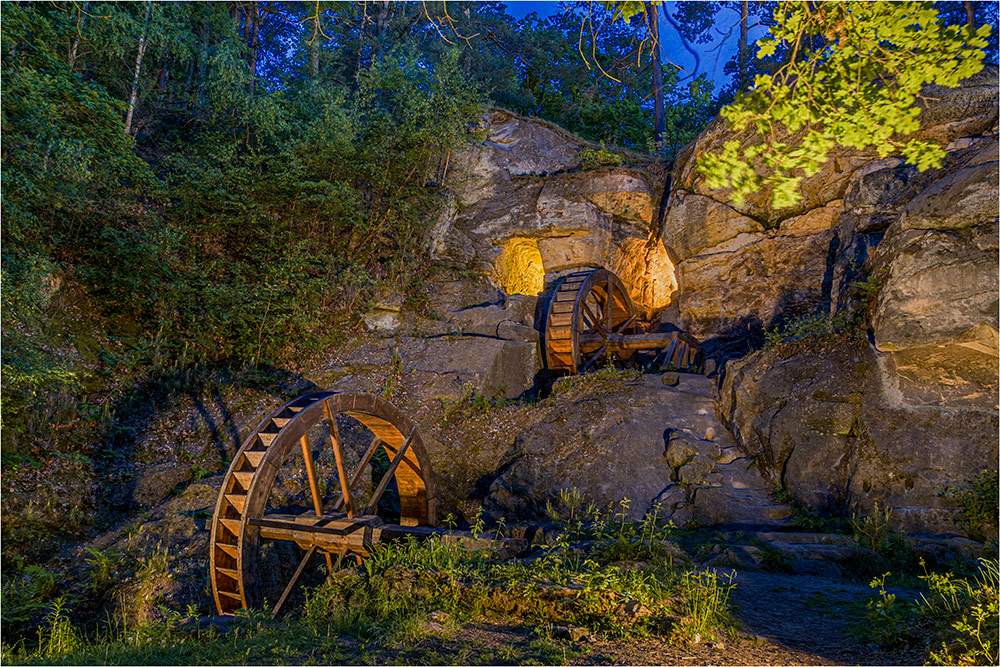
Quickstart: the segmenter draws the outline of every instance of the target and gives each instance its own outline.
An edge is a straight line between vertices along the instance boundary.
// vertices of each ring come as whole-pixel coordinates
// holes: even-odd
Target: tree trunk
[[[388,0],[379,0],[378,5],[378,12],[376,26],[376,60],[381,61],[384,55],[388,20],[389,6]]]
[[[167,98],[167,85],[169,73],[168,65],[169,61],[169,49],[161,65],[157,83],[158,93],[158,106],[162,107],[165,102],[169,105],[169,101]]]
[[[75,62],[77,57],[78,49],[81,37],[82,28],[85,20],[85,14],[89,6],[89,0],[84,3],[82,10],[78,8],[78,17],[76,25],[76,34],[70,48],[68,58],[68,65],[71,72],[74,68]]]
[[[151,0],[147,0],[147,5],[143,29],[140,39],[135,64],[131,91],[125,123],[124,131],[126,136],[131,135],[131,127],[138,96],[138,90],[142,61],[146,47],[146,43],[147,33],[151,10]]]
[[[968,0],[963,1],[966,14],[966,25],[969,30],[974,32],[976,28],[975,11],[975,2]]]
[[[261,17],[258,5],[258,0],[252,2],[250,13],[252,24],[250,40],[249,46],[250,50],[249,57],[249,70],[250,76],[249,87],[249,91],[253,92],[255,87],[256,71],[258,51],[259,33]]]
[[[319,33],[317,29],[314,33],[310,47],[310,81],[315,82],[318,74],[319,62]]]
[[[748,0],[742,0],[741,5],[741,11],[738,58],[737,92],[744,92],[749,86],[748,57]]]
[[[197,94],[194,103],[194,107],[199,107],[203,104],[204,88],[207,81],[208,69],[208,47],[210,35],[210,31],[207,26],[202,25],[202,39],[197,76],[198,85],[197,86]]]
[[[644,7],[649,25],[653,47],[652,51],[654,106],[654,138],[657,153],[663,154],[665,148],[662,144],[665,131],[664,102],[662,83],[662,67],[660,54],[659,31],[658,14],[655,6],[647,2]]]
[[[358,33],[358,41],[357,58],[355,72],[355,80],[357,81],[360,73],[363,54],[363,50],[365,39],[365,27],[367,20],[367,1],[362,1],[362,16],[359,24]]]

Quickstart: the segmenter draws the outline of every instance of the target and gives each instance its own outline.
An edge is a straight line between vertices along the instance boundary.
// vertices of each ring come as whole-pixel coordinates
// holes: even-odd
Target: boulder
[[[721,410],[737,441],[748,455],[756,455],[764,476],[800,504],[829,514],[870,513],[876,504],[892,509],[893,525],[900,530],[913,533],[960,533],[954,500],[941,494],[949,485],[970,479],[985,468],[995,466],[998,455],[997,434],[999,426],[996,410],[903,405],[887,380],[889,356],[863,340],[853,339],[815,346],[799,342],[767,349],[728,364],[722,392]]]
[[[536,332],[532,329],[529,341],[511,340],[483,335],[442,335],[422,338],[400,337],[391,340],[375,341],[342,351],[337,358],[338,367],[351,371],[324,383],[328,388],[338,391],[366,391],[379,394],[405,393],[408,402],[425,403],[428,407],[467,398],[473,393],[490,398],[516,398],[534,389],[541,362]]]
[[[547,399],[536,418],[517,434],[505,465],[490,487],[484,506],[495,517],[526,519],[544,516],[547,504],[559,504],[559,492],[574,487],[598,507],[622,511],[621,501],[628,498],[627,515],[637,521],[655,509],[658,517],[678,523],[764,525],[779,526],[790,514],[788,507],[774,503],[769,497],[769,487],[750,460],[741,455],[730,435],[716,417],[712,382],[703,376],[682,374],[675,386],[665,385],[654,375],[602,381],[586,378],[562,385],[563,389]]]
[[[870,271],[884,278],[875,303],[871,324],[875,348],[887,354],[887,379],[895,393],[895,405],[930,405],[995,409],[998,401],[998,300],[997,277],[998,232],[998,145],[995,139],[971,155],[966,163],[914,197],[903,210],[900,219],[890,227],[869,261]]]

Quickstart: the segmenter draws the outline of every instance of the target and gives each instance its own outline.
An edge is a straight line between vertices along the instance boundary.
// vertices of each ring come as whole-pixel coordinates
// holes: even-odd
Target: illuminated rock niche
[[[626,238],[615,245],[609,254],[611,261],[601,261],[601,257],[595,257],[583,264],[594,266],[603,264],[617,275],[627,287],[636,307],[647,312],[647,316],[666,307],[677,289],[675,268],[660,240],[647,241],[640,238]],[[545,274],[580,267],[580,262],[560,262],[558,258],[569,258],[580,253],[559,252],[559,248],[549,247],[555,239],[541,239],[517,237],[506,242],[495,263],[494,280],[508,294],[538,295],[544,288]],[[545,265],[539,246],[540,241],[545,243],[549,266]],[[559,238],[564,246],[573,239]]]
[[[505,245],[496,261],[495,268],[495,279],[498,285],[508,294],[515,294],[538,295],[543,290],[545,272],[537,240],[532,238],[512,238]]]
[[[619,277],[628,288],[630,297],[637,308],[647,311],[647,317],[654,311],[658,311],[669,305],[673,294],[677,289],[677,284],[675,268],[668,256],[662,241],[656,239],[651,242],[636,238],[628,238],[620,242],[613,253],[609,268]]]

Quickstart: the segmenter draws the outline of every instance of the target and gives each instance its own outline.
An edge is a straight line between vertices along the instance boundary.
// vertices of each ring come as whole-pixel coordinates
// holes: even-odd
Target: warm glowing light
[[[677,287],[675,267],[671,261],[661,240],[644,241],[638,238],[629,238],[620,242],[613,253],[610,269],[619,277],[628,288],[630,296],[636,306],[649,312],[660,310],[668,305]]]
[[[505,244],[498,257],[495,265],[494,276],[497,283],[508,294],[539,295],[544,287],[544,278],[545,272],[537,240],[533,238],[512,238]]]

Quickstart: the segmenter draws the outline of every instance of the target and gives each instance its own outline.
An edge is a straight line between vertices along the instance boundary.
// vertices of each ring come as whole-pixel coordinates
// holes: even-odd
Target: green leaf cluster
[[[719,152],[703,156],[697,164],[709,188],[731,190],[730,196],[738,206],[748,194],[767,188],[774,208],[794,206],[801,198],[798,188],[803,178],[816,174],[835,145],[872,151],[882,158],[897,153],[922,171],[940,166],[945,152],[938,144],[911,136],[919,130],[921,106],[930,101],[927,84],[952,87],[981,69],[990,28],[985,24],[973,33],[961,25],[943,26],[931,2],[880,2],[822,3],[778,2],[770,34],[758,43],[758,59],[779,57],[783,64],[772,74],[758,74],[751,90],[720,111],[735,131],[753,130],[759,138],[752,142],[728,140]]]

